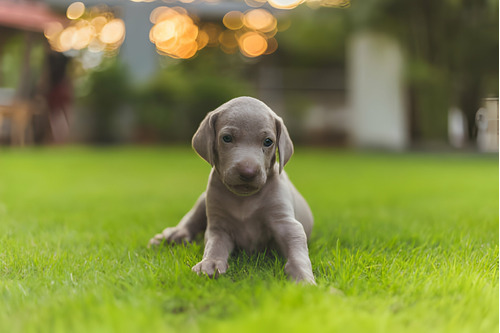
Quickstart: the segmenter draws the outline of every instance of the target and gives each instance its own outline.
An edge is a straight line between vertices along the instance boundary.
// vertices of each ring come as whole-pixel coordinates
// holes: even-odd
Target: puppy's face
[[[230,191],[238,195],[251,195],[258,192],[264,185],[276,161],[276,144],[277,134],[275,121],[270,113],[260,108],[233,108],[221,113],[217,120],[215,128],[215,136],[216,170],[219,174],[222,181]]]
[[[279,173],[293,153],[293,145],[281,118],[262,102],[254,98],[248,97],[240,97],[229,101],[207,115],[193,137],[192,146],[200,156],[212,165],[224,184],[230,191],[238,195],[247,196],[257,193],[265,184],[269,176],[273,172],[277,157],[277,150],[279,155]]]

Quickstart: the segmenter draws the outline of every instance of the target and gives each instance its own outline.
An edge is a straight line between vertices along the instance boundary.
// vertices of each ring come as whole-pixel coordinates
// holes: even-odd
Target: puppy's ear
[[[293,145],[286,127],[283,122],[281,118],[275,115],[275,121],[276,125],[278,148],[277,146],[279,157],[279,172],[281,173],[285,165],[288,161],[292,155],[294,151]]]
[[[197,154],[213,166],[215,165],[216,159],[215,137],[216,133],[215,126],[219,111],[213,111],[208,113],[201,123],[198,129],[194,135],[192,139],[192,145]]]

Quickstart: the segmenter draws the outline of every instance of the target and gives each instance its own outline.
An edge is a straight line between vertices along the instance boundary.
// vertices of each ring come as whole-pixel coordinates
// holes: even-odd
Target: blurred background
[[[141,144],[188,143],[204,115],[233,97],[247,95],[261,99],[283,117],[296,144],[379,149],[402,151],[413,149],[456,149],[498,152],[498,120],[499,8],[496,0],[235,0],[90,0],[79,2],[60,0],[0,0],[0,144],[13,146],[68,144]]]

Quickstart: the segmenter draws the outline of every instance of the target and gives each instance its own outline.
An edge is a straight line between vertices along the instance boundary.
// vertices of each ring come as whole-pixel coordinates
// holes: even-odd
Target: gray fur
[[[239,248],[249,252],[260,251],[274,242],[286,260],[285,271],[292,280],[315,284],[308,252],[307,242],[313,226],[313,216],[307,203],[290,181],[283,168],[293,153],[293,145],[283,121],[269,107],[259,100],[248,97],[240,97],[229,101],[207,115],[194,135],[192,143],[195,150],[200,156],[213,166],[209,179],[207,189],[177,226],[168,228],[150,240],[150,245],[154,246],[165,242],[170,243],[190,242],[196,234],[205,230],[205,249],[202,261],[193,267],[193,271],[215,277],[226,272],[228,268],[227,260],[233,248]],[[265,146],[263,141],[268,138],[274,142],[269,148]],[[231,143],[226,141],[230,135]]]

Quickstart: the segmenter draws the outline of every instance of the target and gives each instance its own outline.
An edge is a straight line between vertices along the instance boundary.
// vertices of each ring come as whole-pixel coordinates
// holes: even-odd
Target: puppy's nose
[[[247,166],[239,166],[238,169],[239,176],[241,180],[246,182],[251,181],[258,175],[259,171],[257,167]]]

